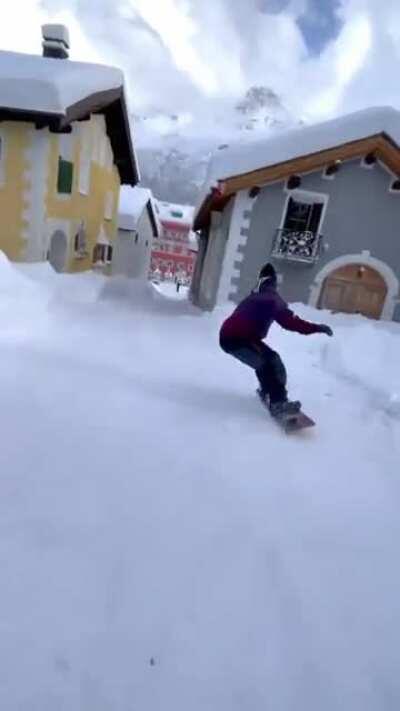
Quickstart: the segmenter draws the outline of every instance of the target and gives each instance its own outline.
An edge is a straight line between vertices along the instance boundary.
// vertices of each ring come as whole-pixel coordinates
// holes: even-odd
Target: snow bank
[[[329,371],[364,389],[370,395],[374,408],[384,410],[390,415],[400,417],[400,326],[395,334],[384,330],[371,323],[367,322],[346,329],[344,334],[339,332],[339,337],[327,346],[323,353],[323,365]]]
[[[370,401],[371,410],[384,412],[393,417],[400,417],[400,325],[392,322],[379,322],[357,315],[332,314],[331,312],[318,310],[302,304],[291,304],[292,309],[307,320],[330,324],[334,331],[334,338],[328,340],[319,338],[307,339],[307,347],[314,356],[318,368],[344,381],[361,390]],[[282,343],[287,342],[279,328],[274,326],[274,333]]]
[[[122,87],[124,83],[122,71],[113,67],[73,61],[47,58],[41,56],[10,52],[0,51],[0,106],[6,108],[33,111],[38,111],[51,114],[65,114],[68,107],[82,100],[95,93]]]
[[[44,294],[44,289],[33,283],[31,279],[20,271],[18,267],[10,262],[4,253],[0,251],[0,294],[1,300],[4,304],[4,300],[19,300],[39,296]]]

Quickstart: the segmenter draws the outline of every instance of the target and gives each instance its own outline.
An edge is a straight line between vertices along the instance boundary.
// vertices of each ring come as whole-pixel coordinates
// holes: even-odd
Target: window
[[[98,244],[94,246],[93,255],[93,261],[96,265],[96,263],[111,263],[113,254],[113,247],[110,245]]]
[[[307,263],[314,263],[318,257],[320,249],[321,237],[319,230],[325,201],[323,197],[314,196],[309,195],[302,197],[301,193],[296,199],[290,197],[287,204],[282,227],[277,230],[271,254],[276,258]]]
[[[297,200],[290,197],[288,203],[283,228],[296,231],[308,231],[317,232],[318,230],[322,213],[323,203],[321,202],[310,203]]]
[[[333,179],[338,171],[340,167],[341,163],[341,161],[335,161],[335,162],[328,165],[325,169],[323,173],[323,177],[327,179]]]
[[[183,212],[176,210],[172,210],[171,213],[172,217],[177,218],[183,218]]]
[[[73,176],[73,162],[65,160],[59,156],[58,166],[57,189],[58,193],[63,194],[72,194]]]
[[[134,242],[135,240],[135,244],[138,244],[139,238],[139,236],[137,232],[136,231]]]
[[[301,183],[301,177],[297,175],[292,175],[287,181],[287,182],[286,186],[288,190],[294,190],[300,187]]]
[[[86,245],[86,235],[84,223],[82,222],[77,231],[74,237],[74,252],[77,257],[82,257],[87,256]]]
[[[376,155],[372,152],[366,155],[363,159],[361,163],[362,168],[371,169],[376,165],[377,160]]]
[[[96,263],[100,262],[104,262],[104,245],[100,245],[96,244],[93,250],[93,262]]]

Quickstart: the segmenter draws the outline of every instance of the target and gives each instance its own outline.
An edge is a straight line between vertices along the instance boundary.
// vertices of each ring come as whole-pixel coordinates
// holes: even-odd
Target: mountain
[[[155,109],[146,115],[134,116],[142,183],[145,187],[150,187],[155,195],[160,199],[178,203],[195,204],[206,175],[207,167],[211,154],[217,149],[223,150],[231,145],[248,142],[258,137],[281,131],[299,124],[283,103],[282,99],[270,88],[263,86],[252,86],[240,100],[235,103],[224,100],[214,100],[205,115],[204,109],[183,115],[168,115]]]

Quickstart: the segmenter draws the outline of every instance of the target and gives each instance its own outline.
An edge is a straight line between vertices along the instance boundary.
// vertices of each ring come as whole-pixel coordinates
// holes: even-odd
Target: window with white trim
[[[104,264],[108,264],[112,262],[113,252],[113,248],[111,245],[101,244],[96,244],[93,251],[93,262],[96,264],[102,263]]]
[[[87,246],[85,225],[83,220],[74,236],[74,252],[77,257],[82,257],[87,255],[86,244]]]
[[[373,169],[377,163],[377,159],[376,155],[372,152],[370,152],[364,157],[363,158],[361,162],[361,167],[365,168],[366,169]]]
[[[321,239],[320,228],[325,201],[322,196],[310,194],[306,195],[300,192],[290,196],[287,202],[281,227],[277,229],[271,255],[278,259],[308,263],[312,263],[316,261],[319,255]]]

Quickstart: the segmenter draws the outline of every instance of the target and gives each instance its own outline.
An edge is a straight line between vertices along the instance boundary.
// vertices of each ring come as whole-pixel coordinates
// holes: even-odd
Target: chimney
[[[59,24],[46,24],[42,26],[42,34],[43,42],[42,40],[43,56],[46,57],[64,59],[68,59],[70,45],[68,28],[63,25]]]

